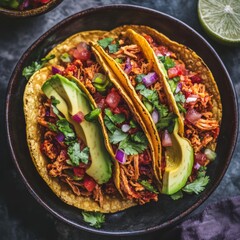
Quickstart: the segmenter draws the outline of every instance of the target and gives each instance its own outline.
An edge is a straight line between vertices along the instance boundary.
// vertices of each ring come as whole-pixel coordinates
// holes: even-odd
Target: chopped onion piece
[[[188,110],[185,116],[186,119],[193,124],[194,124],[200,119],[202,115],[194,109],[192,108]]]
[[[167,147],[172,146],[172,142],[171,137],[168,131],[166,130],[165,130],[162,135],[162,145],[163,147]]]
[[[215,152],[210,149],[206,148],[204,152],[205,156],[206,154],[207,159],[211,160],[209,161],[214,161],[217,155]]]
[[[201,166],[199,163],[197,163],[194,165],[194,169],[198,170]]]
[[[128,132],[130,129],[131,128],[130,125],[126,124],[124,124],[121,126],[121,130],[124,132]]]
[[[127,75],[128,74],[131,72],[132,68],[130,59],[129,56],[126,60],[125,67],[124,66],[124,71]]]
[[[187,97],[186,102],[187,103],[194,102],[198,99],[198,95],[189,95],[191,96]]]
[[[182,82],[178,83],[176,88],[175,93],[177,93],[181,91],[182,87],[182,83],[180,83]]]
[[[152,114],[151,115],[154,123],[156,124],[159,120],[159,115],[156,109],[152,112]]]
[[[58,73],[61,73],[61,69],[60,71],[57,67],[52,66],[52,72],[54,75]]]
[[[118,149],[115,155],[115,156],[119,163],[120,162],[122,164],[124,164],[126,161],[126,156],[125,152],[120,149]]]
[[[158,76],[156,72],[151,72],[149,73],[142,78],[142,81],[146,87],[148,87],[155,83],[158,79]]]
[[[79,111],[79,112],[73,115],[72,118],[75,122],[80,123],[84,120],[84,116],[83,112]]]
[[[60,132],[55,136],[57,137],[55,137],[58,142],[61,143],[64,141],[65,137],[63,133],[61,132]]]

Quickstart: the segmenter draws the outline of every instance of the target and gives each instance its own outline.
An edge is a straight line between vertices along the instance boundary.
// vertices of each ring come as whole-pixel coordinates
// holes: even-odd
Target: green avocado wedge
[[[89,122],[85,120],[78,124],[74,123],[74,126],[77,134],[80,133],[85,140],[88,148],[89,146],[91,158],[91,166],[85,171],[88,175],[95,179],[96,182],[100,184],[107,182],[110,178],[112,174],[111,165],[111,156],[107,151],[104,144],[103,135],[101,131],[101,128],[98,122]],[[85,115],[89,113],[92,109],[90,104],[84,93],[79,89],[77,85],[66,78],[58,74],[56,74],[46,81],[42,86],[42,90],[48,98],[53,97],[60,102],[56,106],[61,113],[72,123],[71,116],[72,116],[80,111]]]
[[[191,174],[192,169],[194,161],[194,154],[193,149],[191,145],[187,139],[183,138],[178,135],[178,125],[177,121],[176,121],[173,133],[171,134],[172,144],[174,144],[170,147],[166,147],[166,153],[165,151],[166,161],[166,166],[165,171],[163,175],[163,182],[162,193],[169,195],[174,194],[186,185],[188,178]]]

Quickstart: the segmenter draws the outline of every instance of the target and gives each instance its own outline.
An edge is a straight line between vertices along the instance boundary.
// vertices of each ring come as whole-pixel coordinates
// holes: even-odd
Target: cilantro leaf
[[[138,91],[140,91],[146,89],[145,85],[141,83],[140,83],[134,88]]]
[[[172,80],[169,80],[168,83],[173,94],[174,93],[175,93],[177,86],[178,83]]]
[[[177,106],[180,112],[182,113],[186,113],[186,109],[183,107],[181,103],[177,103]]]
[[[55,55],[51,55],[48,57],[43,58],[39,61],[33,61],[30,66],[28,66],[23,69],[22,74],[28,81],[29,79],[34,73],[42,68],[47,62],[55,57]]]
[[[160,118],[159,122],[156,125],[157,129],[160,130],[167,129],[169,133],[172,133],[175,125],[175,119],[177,119],[177,115],[174,114],[174,113],[170,113],[165,117]]]
[[[117,131],[116,129],[112,135],[110,135],[109,139],[111,143],[116,144],[122,141],[127,138],[128,134],[123,132],[119,129],[117,129]]]
[[[204,177],[206,176],[206,172],[207,168],[206,166],[201,166],[198,171],[198,173],[197,178]]]
[[[58,120],[56,124],[59,130],[60,131],[64,134],[65,138],[65,142],[67,142],[72,141],[76,139],[76,136],[68,121],[67,120],[63,118],[63,119]]]
[[[55,124],[48,122],[47,124],[49,129],[52,131],[57,132],[58,130],[57,126]]]
[[[183,193],[180,189],[179,191],[169,196],[174,200],[177,200],[183,198]]]
[[[142,82],[143,77],[147,75],[143,74],[138,74],[135,78],[135,79],[138,83]]]
[[[185,103],[186,100],[184,95],[180,92],[178,92],[174,97],[176,102],[179,103]]]
[[[114,59],[115,61],[116,62],[120,64],[123,63],[123,59],[119,58],[116,58]]]
[[[103,222],[104,223],[105,221],[105,215],[103,213],[95,212],[82,212],[83,220],[88,223],[89,223],[91,227],[92,226],[96,228],[101,228]]]
[[[134,155],[140,153],[141,153],[145,150],[146,150],[148,146],[149,145],[145,143],[141,143],[133,141],[129,136],[127,138],[120,142],[119,147],[121,149],[128,155]]]
[[[119,49],[119,44],[118,43],[116,44],[112,44],[108,45],[109,53],[114,53],[118,51]]]
[[[118,128],[115,126],[116,125],[112,123],[112,122],[106,114],[104,117],[104,123],[109,132],[113,134]]]
[[[163,64],[166,70],[169,70],[167,69],[171,68],[175,66],[174,60],[173,60],[168,56],[159,56],[158,58]]]
[[[105,49],[108,45],[110,45],[113,40],[113,38],[103,38],[105,39],[98,40],[98,44],[103,48]]]
[[[137,181],[143,186],[146,187],[144,188],[151,192],[158,194],[159,192],[153,187],[155,186],[153,186],[146,180],[141,180]]]
[[[70,158],[71,163],[75,166],[79,166],[80,161],[81,162],[87,164],[89,159],[89,148],[87,147],[85,147],[81,152],[80,148],[80,144],[77,142],[73,142],[75,143],[70,144],[68,148],[67,152]]]
[[[193,193],[198,194],[204,190],[206,185],[207,185],[209,181],[209,177],[207,176],[203,177],[201,177],[196,179],[196,180],[191,183],[187,184],[182,190],[188,193]]]
[[[142,132],[138,132],[136,133],[131,135],[131,139],[136,142],[141,143],[147,144],[148,142],[148,141],[144,133]]]
[[[106,108],[105,111],[105,113],[110,120],[115,124],[120,124],[124,122],[125,120],[125,115],[121,113],[119,114],[113,114],[110,109]]]

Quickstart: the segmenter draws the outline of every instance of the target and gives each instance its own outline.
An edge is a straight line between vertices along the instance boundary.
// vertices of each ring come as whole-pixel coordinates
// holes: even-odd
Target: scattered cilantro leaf
[[[183,107],[181,103],[177,103],[178,108],[181,113],[186,113],[186,109]]]
[[[65,138],[65,142],[67,142],[75,140],[76,136],[68,121],[64,118],[59,120],[58,120],[56,124],[59,130],[60,131],[64,134]]]
[[[83,220],[86,222],[90,224],[90,226],[92,226],[96,228],[101,228],[103,222],[104,224],[105,220],[105,215],[103,213],[95,212],[83,212],[85,211],[82,212]]]
[[[116,131],[118,129],[115,125],[106,114],[104,117],[104,121],[105,125],[109,132],[113,134],[115,130]]]
[[[160,118],[159,122],[156,125],[157,129],[160,130],[167,129],[169,133],[172,133],[175,125],[175,119],[177,119],[177,115],[174,114],[174,113],[170,113],[165,117]]]
[[[131,120],[130,123],[130,127],[132,128],[136,128],[137,127],[137,123],[135,121]]]
[[[116,62],[120,64],[123,63],[123,59],[119,58],[116,58],[114,59],[115,61]]]
[[[81,162],[87,164],[89,159],[89,148],[87,147],[85,147],[81,152],[80,148],[80,144],[77,142],[73,142],[75,143],[70,144],[68,148],[67,152],[70,158],[71,163],[75,166],[79,166],[80,161]]]
[[[105,39],[98,40],[98,44],[103,48],[105,49],[108,45],[110,45],[113,40],[113,38],[103,38]]]
[[[119,129],[117,129],[117,131],[116,129],[112,135],[110,135],[109,139],[111,143],[116,144],[122,141],[127,138],[128,134],[123,132]]]
[[[147,76],[144,74],[138,74],[135,78],[135,80],[139,83],[141,83],[144,76]]]
[[[106,108],[105,111],[105,116],[106,114],[108,118],[115,124],[120,124],[124,122],[125,120],[125,115],[121,113],[119,114],[113,114],[110,109]]]
[[[34,73],[42,68],[47,62],[55,57],[55,55],[51,55],[48,57],[43,58],[39,61],[34,61],[28,66],[23,69],[22,74],[28,81],[29,79]]]
[[[119,49],[119,45],[117,42],[116,44],[112,44],[108,45],[109,53],[114,53],[118,51]]]
[[[128,155],[134,155],[140,153],[141,153],[145,150],[147,149],[148,145],[149,144],[143,143],[135,142],[128,136],[127,138],[120,142],[119,147],[121,149]]]
[[[145,85],[141,83],[140,83],[134,88],[138,91],[140,91],[146,89]]]
[[[55,124],[48,122],[48,128],[52,131],[57,132],[58,130],[57,126]]]
[[[179,191],[169,196],[174,200],[177,200],[183,198],[183,193],[180,189]]]
[[[197,178],[204,177],[206,176],[206,172],[207,168],[206,166],[201,166],[198,171],[198,173]]]
[[[131,139],[136,142],[141,143],[147,144],[148,141],[144,133],[142,132],[138,132],[136,133],[131,135]]]
[[[169,80],[168,83],[173,94],[174,93],[175,93],[177,86],[178,83],[172,80]]]
[[[174,97],[176,102],[179,103],[185,103],[186,100],[184,95],[180,92],[178,92]]]
[[[155,193],[155,194],[159,194],[159,192],[153,187],[155,186],[153,186],[146,180],[139,180],[138,182],[149,191]]]
[[[182,190],[185,192],[189,193],[193,193],[198,194],[204,190],[206,185],[207,185],[209,181],[209,177],[207,176],[203,177],[201,177],[196,179],[196,180],[191,183],[187,184]]]
[[[175,66],[174,60],[173,60],[168,56],[159,56],[158,58],[163,64],[166,70],[169,70],[167,69],[171,68]]]

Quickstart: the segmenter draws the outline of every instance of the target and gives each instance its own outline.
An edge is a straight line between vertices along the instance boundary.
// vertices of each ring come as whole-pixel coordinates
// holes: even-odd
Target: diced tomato
[[[86,191],[92,192],[94,189],[96,185],[96,183],[94,179],[88,176],[85,176],[84,179],[83,183],[84,187],[88,190]]]
[[[170,79],[181,75],[185,73],[185,66],[181,64],[177,64],[179,65],[175,65],[174,67],[168,69],[168,75]]]
[[[107,96],[105,100],[105,101],[109,107],[113,109],[117,107],[121,99],[121,97],[117,91],[113,91],[111,90],[109,94]]]
[[[171,54],[170,53],[167,47],[163,46],[159,46],[158,49],[158,50],[163,56],[167,56]]]
[[[200,76],[196,74],[197,75],[195,75],[191,77],[190,78],[193,84],[194,83],[201,83],[203,81],[201,77]]]
[[[201,166],[204,166],[207,161],[207,158],[205,154],[198,152],[200,153],[195,153],[195,162],[199,163]]]
[[[147,43],[151,43],[149,44],[153,43],[153,40],[151,36],[146,34],[144,34],[144,38],[149,42]]]
[[[85,173],[85,169],[83,168],[78,167],[74,167],[73,170],[75,176],[79,177],[83,177]]]

